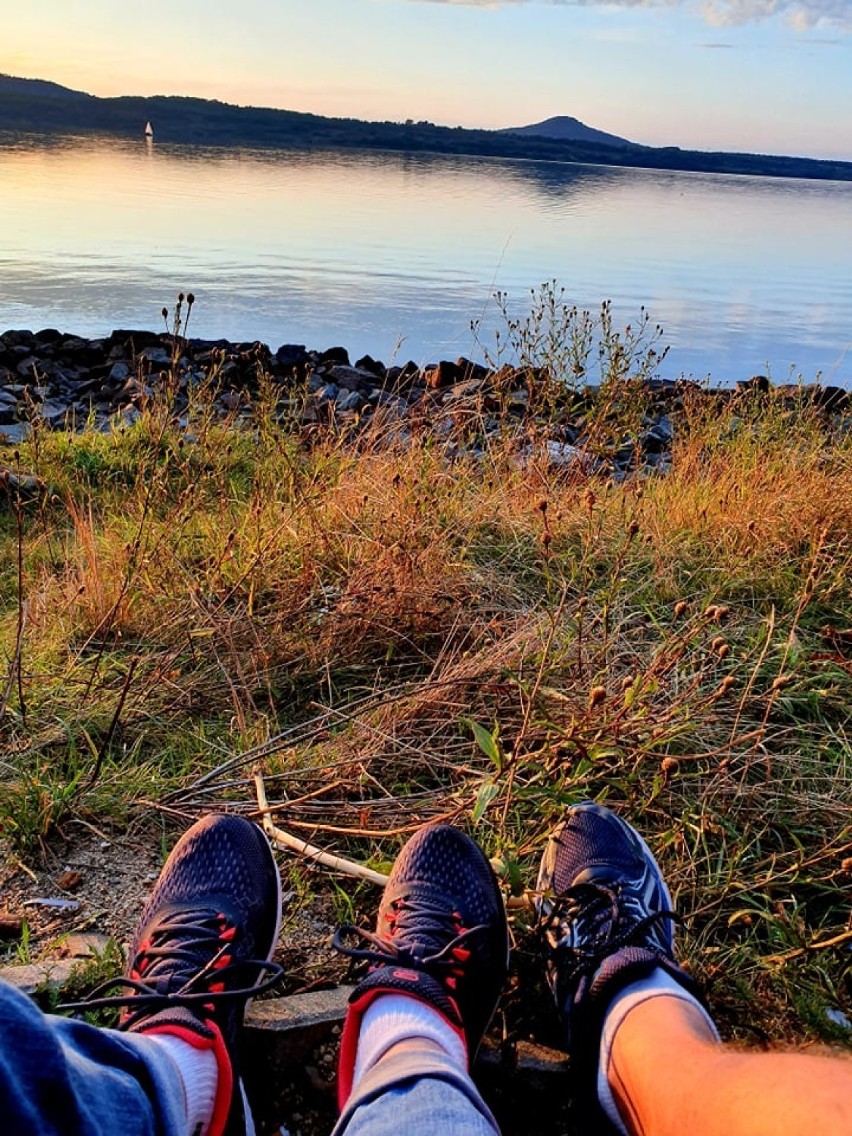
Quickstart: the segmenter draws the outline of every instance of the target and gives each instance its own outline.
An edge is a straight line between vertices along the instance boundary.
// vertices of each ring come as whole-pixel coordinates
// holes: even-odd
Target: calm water
[[[491,293],[506,290],[516,311],[522,311],[532,287],[556,277],[572,303],[593,308],[611,298],[620,323],[634,322],[643,303],[672,347],[660,373],[668,377],[687,374],[721,383],[768,370],[778,382],[795,375],[852,386],[852,184],[681,174],[548,164],[385,154],[224,151],[113,141],[0,139],[0,328],[52,326],[92,336],[118,327],[155,327],[179,290],[193,290],[197,297],[190,332],[202,336],[300,343],[321,348],[337,344],[384,359],[427,361],[462,353],[483,357],[470,332],[471,318],[483,318],[480,341],[492,348],[497,316]]]

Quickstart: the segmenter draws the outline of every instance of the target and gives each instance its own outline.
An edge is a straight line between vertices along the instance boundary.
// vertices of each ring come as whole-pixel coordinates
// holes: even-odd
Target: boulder
[[[319,360],[322,363],[337,363],[350,366],[350,358],[347,349],[343,347],[332,347],[320,353]]]
[[[455,363],[447,360],[443,360],[436,364],[430,365],[424,369],[423,374],[427,388],[435,390],[452,385],[460,378],[459,370]]]

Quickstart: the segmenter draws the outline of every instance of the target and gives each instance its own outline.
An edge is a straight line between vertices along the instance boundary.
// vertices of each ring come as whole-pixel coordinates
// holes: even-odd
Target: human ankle
[[[723,1054],[715,1026],[701,1003],[661,971],[624,989],[613,1001],[605,1021],[601,1041],[597,1087],[599,1100],[605,1113],[620,1132],[638,1136],[684,1131],[683,1099],[690,1096],[685,1087],[692,1073],[710,1054]],[[669,1074],[668,1089],[662,1090],[660,1082],[660,1069],[666,1069]]]

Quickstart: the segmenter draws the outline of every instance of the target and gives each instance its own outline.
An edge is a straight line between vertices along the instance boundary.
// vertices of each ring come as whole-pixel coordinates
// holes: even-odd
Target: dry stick
[[[27,716],[23,690],[22,663],[23,634],[27,611],[27,606],[23,598],[23,527],[22,504],[19,489],[15,509],[17,541],[17,605],[18,609],[17,632],[17,638],[15,656],[15,670],[17,677],[18,696],[21,720],[26,729]]]
[[[0,704],[0,720],[5,715],[15,680],[20,677],[23,638],[28,616],[28,602],[24,601],[20,606],[15,650],[9,666],[5,687]]]
[[[322,707],[322,712],[309,721],[290,727],[267,741],[232,757],[198,778],[188,786],[171,792],[162,799],[166,802],[181,799],[230,770],[289,749],[295,751],[295,745],[286,746],[288,739],[303,746],[327,729],[329,719],[335,716],[342,722],[355,722],[360,714],[401,701],[419,694],[422,684],[411,683],[396,692],[368,696],[353,704],[350,710],[343,712],[331,707]],[[453,686],[457,679],[449,679],[428,682],[430,691],[442,686]],[[467,681],[473,684],[483,680],[472,679]]]
[[[123,685],[120,694],[112,720],[100,746],[92,770],[88,779],[87,787],[91,787],[98,780],[106,754],[117,729],[133,677],[140,662],[140,656],[137,655],[132,659]]]
[[[281,830],[273,823],[262,774],[259,769],[255,769],[253,774],[259,810],[261,814],[264,831],[276,844],[343,874],[372,883],[384,888],[389,877],[350,860],[328,853],[309,843]],[[526,890],[521,896],[509,896],[505,905],[510,909],[531,908],[533,904],[533,894]],[[492,860],[491,864],[494,869],[499,868],[499,863]]]
[[[269,806],[262,775],[259,769],[254,769],[254,781],[259,809],[263,818],[262,822],[264,830],[275,843],[309,859],[344,874],[384,887],[388,880],[387,876],[343,858],[327,853],[305,841],[291,835],[276,827],[271,818]]]

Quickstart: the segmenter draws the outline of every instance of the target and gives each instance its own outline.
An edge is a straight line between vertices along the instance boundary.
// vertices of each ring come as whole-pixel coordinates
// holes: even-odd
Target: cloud
[[[734,26],[780,18],[802,33],[820,27],[852,33],[852,14],[849,0],[430,0],[432,2],[473,7],[496,8],[527,3],[545,3],[556,6],[574,6],[659,9],[676,7],[696,11],[709,23],[716,26]]]

